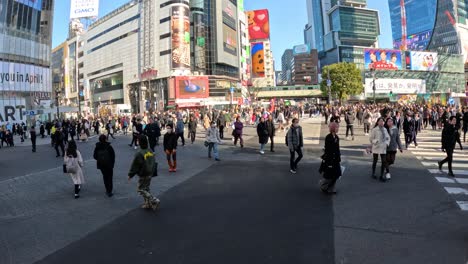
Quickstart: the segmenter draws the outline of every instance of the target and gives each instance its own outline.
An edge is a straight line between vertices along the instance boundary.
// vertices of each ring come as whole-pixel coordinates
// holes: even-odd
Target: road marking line
[[[441,183],[455,183],[455,181],[451,179],[443,177],[435,177],[437,181],[439,181]]]
[[[461,168],[468,168],[468,163],[454,163],[453,162],[452,167]],[[423,162],[421,163],[425,166],[436,166],[437,168],[438,164],[437,163],[427,162]]]
[[[454,179],[459,183],[462,184],[468,184],[468,179],[464,178],[458,178]]]
[[[466,201],[456,201],[461,210],[466,211],[468,211],[468,202]]]
[[[453,187],[444,187],[445,190],[450,194],[459,194],[468,195],[468,190],[464,189],[465,188]]]
[[[468,171],[466,170],[453,170],[453,173],[457,176],[461,175],[466,176],[468,176]],[[428,171],[432,174],[437,174],[448,173],[446,172],[441,172],[437,169],[428,169]]]
[[[3,184],[8,182],[12,182],[24,179],[25,178],[31,177],[31,176],[45,173],[52,172],[56,170],[58,170],[62,171],[63,166],[58,166],[60,167],[51,168],[46,170],[30,173],[25,175],[19,176],[12,178],[6,180],[0,181],[0,184]],[[94,159],[88,159],[90,160],[85,160],[84,163],[88,163],[89,162],[94,161]]]

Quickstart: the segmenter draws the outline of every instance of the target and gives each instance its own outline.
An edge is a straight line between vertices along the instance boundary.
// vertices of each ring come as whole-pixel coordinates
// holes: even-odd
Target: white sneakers
[[[385,178],[388,180],[392,179],[391,178],[391,174],[390,173],[386,173]]]
[[[262,156],[265,152],[261,150],[260,152],[259,150],[259,152]]]
[[[291,169],[290,171],[292,174],[296,174],[297,172],[296,171]]]

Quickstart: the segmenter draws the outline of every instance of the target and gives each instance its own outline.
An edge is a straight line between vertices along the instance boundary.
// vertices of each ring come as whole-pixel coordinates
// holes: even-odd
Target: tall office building
[[[367,47],[374,47],[378,46],[377,38],[380,33],[379,24],[378,12],[367,8],[367,0],[307,0],[308,22],[305,33],[307,44],[310,44],[312,49],[317,49],[319,53],[320,67],[338,62],[346,62],[355,63],[360,69],[364,69],[363,51]]]
[[[291,74],[293,60],[294,58],[292,49],[286,49],[283,54],[281,58],[282,74],[283,85],[288,85],[292,83],[292,72]]]
[[[26,122],[29,116],[30,120],[46,119],[51,110],[52,86],[50,66],[51,66],[51,45],[53,12],[54,0],[31,1],[11,0],[1,0],[0,5],[0,124],[7,122],[13,123]],[[29,115],[23,115],[27,109]]]
[[[464,0],[455,0],[439,1],[435,0],[415,1],[410,1],[406,0],[405,4],[407,28],[407,48],[410,50],[428,50],[451,54],[463,54],[465,63],[468,62],[468,1]],[[392,32],[394,43],[394,47],[398,48],[401,44],[401,11],[400,0],[388,0],[391,16]]]

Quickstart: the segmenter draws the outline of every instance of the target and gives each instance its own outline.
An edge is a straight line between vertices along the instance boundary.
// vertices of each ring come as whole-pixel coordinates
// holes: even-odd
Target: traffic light
[[[389,93],[390,98],[391,97],[393,97],[393,92],[391,90]]]

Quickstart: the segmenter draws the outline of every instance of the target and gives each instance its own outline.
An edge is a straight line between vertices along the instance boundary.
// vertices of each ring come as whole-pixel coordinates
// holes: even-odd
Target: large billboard
[[[223,48],[224,52],[228,53],[234,56],[237,56],[237,32],[225,24],[223,24]]]
[[[205,56],[206,50],[206,30],[205,25],[203,21],[203,13],[193,13],[193,21],[194,43],[194,58],[195,70],[204,70],[206,67],[206,54]]]
[[[98,16],[99,4],[99,0],[71,0],[70,19],[76,18],[91,17],[96,17]]]
[[[426,81],[422,79],[379,79],[381,78],[375,80],[375,92],[381,94],[387,94],[391,92],[394,94],[422,94],[426,93]],[[372,94],[373,90],[374,80],[371,78],[365,78],[365,94]]]
[[[309,44],[300,44],[302,45],[297,45],[293,47],[293,56],[295,56],[301,54],[310,54],[311,50]]]
[[[409,35],[406,40],[407,50],[426,50],[432,35],[432,30],[428,30],[430,31],[425,31],[420,33]],[[393,48],[398,49],[402,48],[402,43],[401,39],[399,40],[393,41]]]
[[[5,91],[5,90],[14,91],[24,91],[28,92],[35,91],[45,91],[46,89],[50,89],[51,77],[51,72],[49,68],[36,66],[27,64],[14,63],[4,62],[0,61],[0,90]]]
[[[186,99],[201,98],[205,98],[209,97],[209,82],[207,76],[183,76],[179,77],[175,77],[176,87],[175,91],[175,95],[176,99]]]
[[[251,50],[252,60],[251,58],[252,66],[252,77],[255,78],[261,78],[265,77],[265,62],[264,43],[262,42],[257,42],[255,43],[251,43]]]
[[[217,2],[222,7],[216,9],[217,13],[216,34],[217,32],[217,61],[218,63],[230,65],[235,67],[239,67],[238,46],[238,35],[237,14],[237,4],[232,0],[218,0]]]
[[[189,8],[186,6],[173,6],[171,10],[171,47],[172,51],[171,53],[172,69],[190,69],[190,29]]]
[[[270,37],[269,13],[267,9],[262,9],[260,10],[248,11],[246,12],[248,20],[249,39],[251,41],[269,39]]]
[[[418,71],[437,71],[438,69],[438,53],[436,52],[428,52],[410,51],[406,51],[405,54],[406,65],[406,69]]]
[[[401,52],[398,50],[376,49],[364,49],[365,69],[386,70],[402,70],[402,65]]]
[[[42,10],[42,0],[15,0],[15,2],[21,3],[28,6],[40,11]]]

